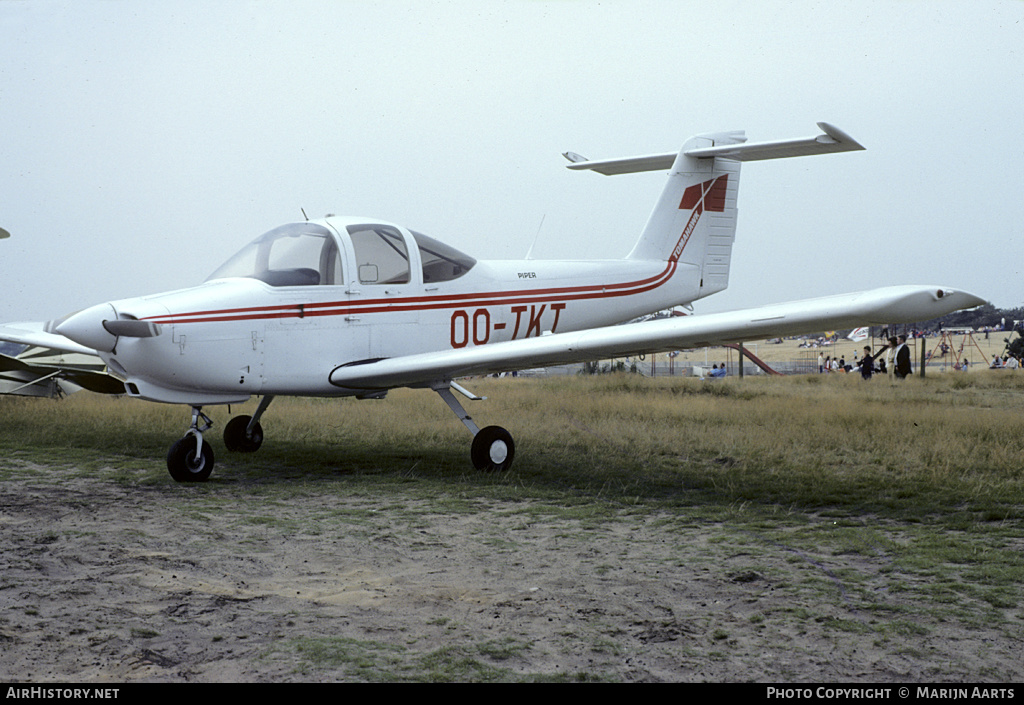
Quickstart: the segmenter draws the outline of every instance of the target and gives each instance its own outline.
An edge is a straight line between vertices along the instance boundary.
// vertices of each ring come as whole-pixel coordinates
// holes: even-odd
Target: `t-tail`
[[[576,170],[592,170],[605,175],[612,175],[669,169],[668,182],[639,239],[629,255],[629,259],[668,261],[678,266],[680,270],[697,274],[699,283],[694,301],[727,288],[737,220],[737,199],[741,162],[860,150],[865,148],[840,130],[826,123],[818,122],[822,133],[814,137],[770,142],[746,143],[745,132],[739,131],[698,135],[687,141],[679,152],[600,161],[588,161],[572,153],[564,155],[573,162],[568,168]]]

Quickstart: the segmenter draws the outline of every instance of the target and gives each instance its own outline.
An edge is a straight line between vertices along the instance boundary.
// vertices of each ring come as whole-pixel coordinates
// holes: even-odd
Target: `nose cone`
[[[75,342],[98,351],[107,352],[112,352],[117,341],[117,337],[109,332],[103,325],[104,320],[117,320],[117,313],[110,303],[93,306],[71,316],[57,325],[55,331]]]

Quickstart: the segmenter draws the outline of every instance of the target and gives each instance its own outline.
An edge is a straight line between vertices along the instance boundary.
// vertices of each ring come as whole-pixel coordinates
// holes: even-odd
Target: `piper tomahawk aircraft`
[[[863,147],[840,130],[820,122],[821,134],[808,138],[748,144],[743,132],[704,134],[688,140],[679,152],[594,162],[568,152],[569,168],[608,175],[667,169],[668,182],[639,238],[625,259],[588,261],[481,261],[422,234],[375,218],[333,217],[279,226],[252,241],[200,285],[187,289],[100,304],[47,325],[47,332],[17,342],[96,352],[134,398],[191,406],[191,427],[168,452],[167,467],[176,481],[203,481],[214,468],[214,453],[204,435],[213,425],[202,406],[245,402],[253,395],[263,396],[254,415],[234,417],[224,428],[224,445],[231,451],[252,452],[263,443],[262,415],[277,395],[381,397],[395,387],[427,388],[436,391],[473,435],[471,457],[476,468],[504,470],[512,464],[515,443],[508,431],[495,425],[479,429],[452,392],[475,398],[455,381],[465,376],[731,342],[833,328],[923,320],[984,303],[979,297],[944,286],[901,286],[724,313],[615,325],[674,305],[687,305],[727,287],[737,216],[737,191],[741,162],[859,150]]]

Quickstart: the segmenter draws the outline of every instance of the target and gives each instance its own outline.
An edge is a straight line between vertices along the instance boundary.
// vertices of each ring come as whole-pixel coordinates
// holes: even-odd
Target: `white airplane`
[[[2,340],[3,332],[10,329],[6,327],[0,327],[0,394],[60,398],[83,389],[106,394],[124,394],[123,382],[107,373],[104,363],[95,354],[69,351],[65,349],[52,349],[35,345],[18,344]],[[33,324],[19,324],[30,329],[21,332],[32,336]]]
[[[98,354],[132,397],[191,406],[191,427],[168,452],[167,467],[176,481],[204,481],[214,467],[214,453],[203,435],[213,426],[202,406],[241,403],[256,395],[263,396],[254,415],[234,417],[223,430],[228,450],[251,453],[263,443],[260,418],[276,395],[379,398],[395,387],[429,388],[437,392],[473,435],[471,458],[477,469],[505,470],[514,459],[512,435],[498,426],[478,427],[452,392],[476,398],[455,381],[465,376],[864,325],[926,320],[984,303],[982,298],[944,286],[900,286],[732,312],[617,325],[640,316],[705,297],[727,287],[736,222],[738,181],[741,162],[864,149],[855,140],[828,124],[818,123],[823,133],[810,138],[748,144],[742,132],[706,134],[688,140],[679,152],[594,162],[568,152],[569,168],[609,175],[668,169],[668,182],[637,242],[624,259],[579,261],[479,260],[418,232],[373,218],[335,217],[283,225],[258,237],[220,267],[203,284],[187,289],[100,304],[49,324],[45,333],[18,341]]]

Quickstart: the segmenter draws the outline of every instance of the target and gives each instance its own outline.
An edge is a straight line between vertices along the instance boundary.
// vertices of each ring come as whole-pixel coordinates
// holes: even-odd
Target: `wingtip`
[[[816,122],[817,126],[829,137],[838,143],[848,145],[850,150],[864,150],[867,149],[847,133],[831,124],[826,122]]]
[[[956,296],[962,300],[956,303],[962,303],[961,309],[968,309],[990,304],[991,302],[977,295],[964,291],[948,289],[938,291],[941,299],[944,296]]]

